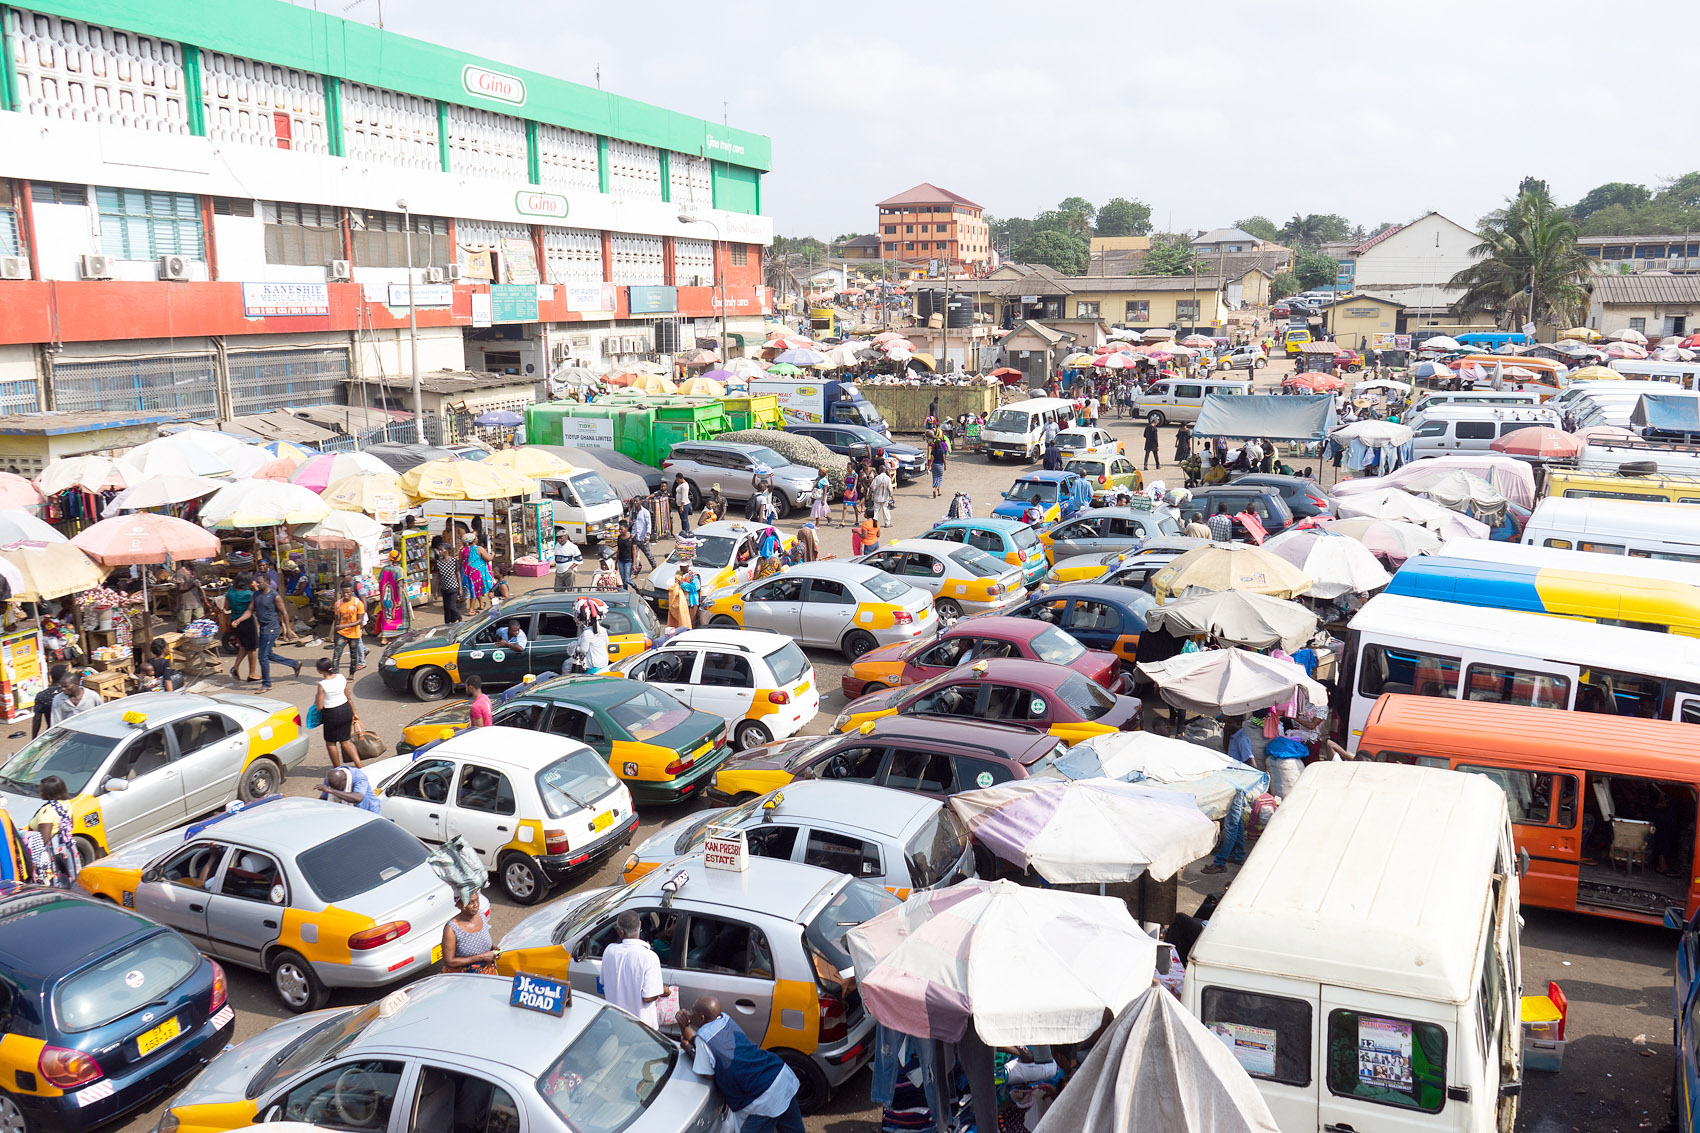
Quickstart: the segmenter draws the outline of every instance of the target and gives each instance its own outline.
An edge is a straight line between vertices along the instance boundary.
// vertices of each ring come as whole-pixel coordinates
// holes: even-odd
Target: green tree
[[[1585,221],[1591,216],[1610,206],[1617,205],[1629,209],[1637,209],[1647,204],[1653,196],[1645,186],[1621,182],[1609,182],[1592,189],[1570,208],[1570,212],[1578,222]]]
[[[1079,196],[1070,196],[1060,202],[1055,212],[1063,218],[1067,228],[1088,241],[1093,234],[1093,222],[1098,210],[1090,202]]]
[[[1270,287],[1271,299],[1280,300],[1297,293],[1303,289],[1297,276],[1291,272],[1282,272],[1277,274],[1271,282]]]
[[[1140,265],[1140,274],[1161,275],[1189,275],[1202,269],[1202,261],[1184,235],[1163,234],[1153,237],[1152,247]]]
[[[1001,249],[1006,252],[1027,239],[1035,230],[1034,222],[1030,219],[1022,217],[998,217],[987,215],[986,219],[991,236],[993,246]]]
[[[1337,214],[1297,214],[1279,231],[1283,241],[1299,249],[1315,249],[1325,242],[1346,240],[1350,234],[1351,226],[1345,218]]]
[[[1302,255],[1296,262],[1294,273],[1303,291],[1331,286],[1338,278],[1339,264],[1334,258],[1316,253]]]
[[[1115,197],[1098,209],[1096,216],[1096,233],[1101,236],[1127,236],[1148,234],[1151,227],[1151,207],[1140,200]]]
[[[1280,230],[1270,219],[1261,215],[1255,215],[1235,221],[1235,227],[1264,241],[1275,242],[1280,239]]]
[[[1089,246],[1086,240],[1073,232],[1056,228],[1036,230],[1011,248],[1011,256],[1016,262],[1045,265],[1066,276],[1084,275],[1089,263]]]
[[[1572,323],[1580,318],[1589,298],[1584,284],[1591,273],[1590,261],[1577,248],[1578,227],[1569,212],[1554,203],[1544,182],[1525,177],[1515,198],[1485,218],[1478,234],[1481,242],[1470,250],[1477,262],[1453,276],[1449,286],[1466,289],[1457,305],[1460,312],[1487,311],[1497,313],[1502,327],[1520,326],[1524,321]]]

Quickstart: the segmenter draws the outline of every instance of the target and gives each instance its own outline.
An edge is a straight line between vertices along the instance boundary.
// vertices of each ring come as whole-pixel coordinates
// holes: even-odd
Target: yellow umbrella
[[[1560,339],[1567,339],[1580,340],[1586,342],[1598,342],[1604,337],[1599,331],[1590,328],[1580,327],[1574,327],[1564,331],[1559,335]]]
[[[563,459],[541,448],[523,447],[519,448],[499,450],[484,460],[482,464],[503,467],[527,477],[537,478],[568,475],[574,471],[574,467]]]
[[[1590,365],[1581,368],[1569,374],[1566,379],[1567,383],[1581,380],[1623,380],[1623,374],[1609,367],[1601,365]]]
[[[691,378],[678,388],[681,394],[693,396],[722,397],[726,395],[726,387],[714,379],[699,376]]]
[[[935,358],[929,353],[925,352],[915,352],[909,361],[917,362],[921,364],[930,371],[936,371],[937,365]]]
[[[7,573],[13,584],[13,598],[22,601],[45,601],[102,586],[107,572],[101,568],[80,548],[68,542],[14,547],[0,552],[0,558],[4,558],[14,569]]]
[[[393,522],[393,518],[401,510],[404,493],[394,472],[363,472],[343,477],[327,486],[320,497],[336,511],[365,512],[376,517],[385,516],[384,522]]]
[[[628,389],[649,394],[674,394],[678,392],[678,387],[669,379],[660,375],[647,373],[633,375],[628,385]]]
[[[1064,359],[1063,365],[1071,367],[1076,366],[1088,366],[1092,364],[1095,357],[1091,354],[1082,352],[1071,355]]]
[[[510,469],[484,461],[471,461],[455,459],[440,459],[422,463],[400,477],[399,484],[405,493],[417,500],[434,499],[459,500],[486,500],[529,495],[536,489],[529,480]]]
[[[1292,598],[1311,590],[1311,577],[1293,564],[1273,553],[1254,546],[1237,547],[1222,545],[1196,548],[1176,558],[1152,576],[1152,590],[1160,603],[1192,586],[1212,591],[1240,590],[1283,598]]]

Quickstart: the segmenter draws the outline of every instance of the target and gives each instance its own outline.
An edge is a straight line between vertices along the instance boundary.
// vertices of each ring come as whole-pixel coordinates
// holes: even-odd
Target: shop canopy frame
[[[1211,394],[1206,397],[1194,431],[1198,438],[1219,437],[1229,440],[1263,439],[1318,444],[1335,425],[1333,395],[1233,395]]]

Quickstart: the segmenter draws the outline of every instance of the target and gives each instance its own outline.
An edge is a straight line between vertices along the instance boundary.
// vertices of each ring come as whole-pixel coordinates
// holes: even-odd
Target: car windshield
[[[535,779],[546,810],[550,817],[560,818],[589,807],[599,798],[615,788],[617,783],[606,761],[589,750],[574,753],[554,762],[537,774]]]
[[[941,806],[933,816],[910,840],[904,851],[914,888],[931,888],[949,877],[964,853],[968,840],[967,834],[959,819],[948,807]]]
[[[251,1098],[257,1097],[272,1085],[292,1075],[298,1070],[335,1057],[355,1041],[380,1013],[381,1001],[345,1011],[328,1019],[299,1037],[264,1066],[248,1085],[245,1096]]]
[[[108,1024],[147,1005],[165,1002],[167,997],[199,968],[201,957],[178,933],[167,931],[143,939],[62,980],[53,991],[54,1014],[60,1029],[69,1032],[85,1031]]]
[[[1056,694],[1062,702],[1086,720],[1097,720],[1116,706],[1116,698],[1096,683],[1077,673],[1071,673],[1056,685]]]
[[[1102,461],[1096,461],[1076,458],[1069,461],[1065,470],[1070,471],[1089,478],[1094,478],[1106,475],[1106,463]]]
[[[748,451],[748,455],[754,460],[767,466],[771,471],[793,463],[770,448],[758,446]]]
[[[1027,502],[1037,497],[1041,503],[1056,503],[1061,495],[1061,483],[1052,481],[1017,480],[1004,494],[1004,499],[1017,500]]]
[[[869,882],[850,879],[823,907],[806,927],[805,934],[810,943],[839,971],[851,967],[852,961],[843,940],[849,930],[901,903],[892,893]]]
[[[574,1133],[618,1133],[637,1121],[662,1092],[677,1062],[677,1047],[619,1008],[605,1006],[537,1081],[538,1092]]]
[[[1016,529],[1012,534],[1013,540],[1018,549],[1025,551],[1038,547],[1040,543],[1038,537],[1031,528],[1023,526]]]
[[[586,472],[571,477],[569,483],[578,496],[581,503],[585,506],[593,506],[617,501],[617,497],[604,479],[598,473]]]
[[[912,588],[906,584],[880,573],[863,581],[862,585],[878,599],[885,602],[897,602],[906,597]]]
[[[72,797],[84,792],[93,776],[123,739],[82,732],[63,725],[49,729],[0,766],[0,788],[16,794],[38,795],[40,781],[46,776],[57,775],[64,780],[68,791]]]
[[[778,685],[787,687],[802,679],[810,668],[809,660],[795,642],[788,642],[776,651],[768,655],[764,659]]]
[[[1007,564],[1000,558],[995,557],[977,548],[966,546],[950,553],[950,558],[975,578],[999,577],[1009,569]]]
[[[1032,416],[1025,411],[999,410],[991,415],[986,424],[985,429],[1005,432],[1026,433],[1032,426]]]
[[[1074,433],[1061,433],[1057,439],[1059,448],[1066,449],[1084,449],[1092,446],[1092,439],[1084,434]]]
[[[710,811],[694,818],[680,833],[674,844],[674,854],[686,854],[700,848],[708,826],[715,825],[741,827],[759,814],[763,802],[768,796],[757,797],[730,809]]]
[[[669,555],[667,561],[675,563],[687,561],[691,561],[698,567],[720,568],[726,566],[730,561],[737,543],[736,539],[727,536],[707,535],[694,535],[696,545],[694,554],[687,559],[677,549]]]
[[[429,855],[427,849],[416,837],[390,822],[375,818],[303,852],[297,856],[297,864],[308,885],[327,903],[334,903],[377,888],[423,864]]]
[[[1074,638],[1054,626],[1046,625],[1030,642],[1036,659],[1053,664],[1068,665],[1086,653],[1086,648]]]
[[[786,770],[793,771],[815,755],[825,751],[833,746],[842,737],[832,734],[821,738],[815,742],[804,745],[794,752],[786,757],[784,766]]]
[[[645,742],[668,731],[682,723],[689,717],[691,709],[669,695],[648,687],[636,686],[628,699],[608,707],[608,716],[636,741]]]

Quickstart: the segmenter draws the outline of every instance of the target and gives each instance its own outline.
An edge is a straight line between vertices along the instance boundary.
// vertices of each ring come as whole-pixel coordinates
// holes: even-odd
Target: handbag
[[[354,732],[353,741],[359,758],[364,761],[376,759],[382,756],[387,750],[387,746],[378,733],[369,730],[358,729]]]
[[[656,1001],[658,1024],[662,1027],[672,1026],[676,1022],[681,1009],[679,988],[675,985],[667,988],[665,996]]]
[[[316,729],[320,726],[322,721],[320,709],[316,703],[309,706],[305,719],[304,728],[309,731]]]

